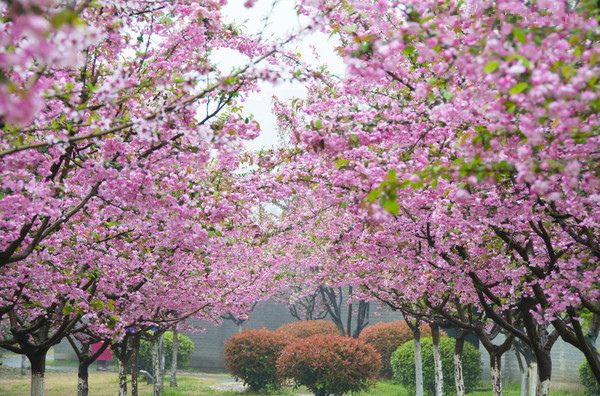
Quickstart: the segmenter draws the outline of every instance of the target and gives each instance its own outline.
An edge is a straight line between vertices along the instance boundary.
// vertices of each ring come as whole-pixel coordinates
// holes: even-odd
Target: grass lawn
[[[240,393],[213,389],[209,387],[220,382],[216,379],[178,375],[178,388],[168,388],[168,375],[165,380],[164,396],[236,396]],[[46,372],[45,396],[54,396],[75,395],[77,387],[77,374],[73,372]],[[30,394],[30,384],[28,376],[22,377],[17,369],[4,368],[0,366],[0,395],[25,396]],[[118,377],[116,372],[101,372],[90,370],[90,396],[114,396],[118,389]],[[402,387],[389,381],[380,381],[375,389],[358,394],[357,396],[413,396]],[[140,378],[139,385],[140,396],[152,396],[152,385],[148,385],[144,380]],[[513,384],[504,388],[504,396],[520,396],[520,384]],[[304,387],[295,391],[285,390],[278,394],[270,394],[270,396],[284,395],[290,396],[296,393],[304,394],[309,393]],[[583,393],[551,392],[550,396],[583,396]],[[472,392],[467,396],[491,396],[491,390]],[[243,396],[265,396],[265,394],[259,394],[244,391]],[[130,383],[127,388],[130,390]]]

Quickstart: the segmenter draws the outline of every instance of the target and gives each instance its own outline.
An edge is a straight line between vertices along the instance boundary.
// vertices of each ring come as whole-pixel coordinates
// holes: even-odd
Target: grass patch
[[[168,387],[169,381],[167,374],[163,396],[286,396],[310,393],[304,386],[294,390],[286,388],[281,391],[265,393],[224,391],[210,388],[210,386],[222,382],[217,378],[203,378],[191,376],[178,375],[178,388],[172,388]],[[9,368],[0,366],[0,395],[25,396],[30,395],[30,381],[29,376],[21,376],[19,369]],[[73,372],[46,372],[45,396],[59,396],[76,394],[77,386],[77,374]],[[114,372],[99,372],[91,370],[89,374],[90,396],[114,396],[118,390],[118,375]],[[406,389],[388,380],[389,381],[379,381],[374,389],[369,392],[361,392],[355,396],[411,396]],[[139,385],[139,396],[152,396],[152,385],[147,384],[140,376]],[[520,396],[520,384],[512,384],[504,387],[504,396]],[[550,396],[583,396],[583,392],[551,391]],[[492,391],[469,392],[468,396],[492,396]],[[132,386],[128,383],[129,392]]]
[[[362,392],[357,395],[358,396],[411,396],[406,389],[390,380],[383,380],[377,382],[376,387],[368,392]]]

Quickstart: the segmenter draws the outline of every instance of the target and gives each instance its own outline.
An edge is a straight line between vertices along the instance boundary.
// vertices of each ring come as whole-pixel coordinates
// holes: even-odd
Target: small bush
[[[230,338],[225,344],[224,358],[226,367],[232,375],[238,379],[242,379],[251,390],[256,391],[267,388],[279,388],[281,384],[280,378],[277,373],[276,364],[278,358],[291,339],[286,333],[270,331],[265,329],[255,330],[246,329]]]
[[[595,379],[590,366],[586,359],[584,360],[579,367],[579,378],[582,385],[586,388],[585,392],[586,396],[600,396],[600,387]]]
[[[394,378],[398,383],[411,391],[415,390],[415,380],[414,339],[400,346],[392,355],[391,363],[394,374]],[[463,373],[465,385],[465,389],[467,393],[471,391],[478,385],[481,372],[481,356],[479,351],[469,343],[465,342],[463,353]],[[442,358],[442,369],[444,381],[444,394],[456,394],[454,378],[454,364],[453,360],[455,341],[454,339],[445,337],[440,339],[440,346]],[[433,356],[433,346],[431,338],[424,338],[420,340],[422,346],[423,384],[425,393],[429,395],[433,395],[435,391],[435,380]]]
[[[362,331],[359,337],[360,340],[370,345],[380,354],[381,358],[382,368],[379,377],[391,379],[393,376],[392,368],[390,363],[391,355],[399,346],[413,339],[413,333],[405,321],[394,321],[385,323],[381,322],[366,328]],[[431,328],[426,325],[421,325],[421,337],[431,337]],[[440,336],[446,336],[445,332],[440,332]]]
[[[375,385],[375,380],[380,368],[379,356],[373,348],[359,340],[330,334],[318,334],[305,339],[297,339],[284,349],[277,363],[279,372],[282,377],[293,379],[297,386],[304,385],[317,396],[340,395],[349,392],[354,393],[367,390]]]
[[[339,335],[339,331],[333,322],[321,320],[309,320],[307,321],[300,321],[284,324],[277,330],[291,335],[297,338],[306,338],[318,334],[326,334]]]
[[[178,359],[177,368],[185,368],[190,364],[191,358],[194,348],[194,344],[188,337],[178,334],[178,350],[177,357]],[[138,362],[140,369],[152,372],[152,345],[151,341],[145,340],[141,340],[139,349]],[[164,338],[165,358],[169,368],[172,354],[173,336],[173,333],[170,331],[164,333]]]

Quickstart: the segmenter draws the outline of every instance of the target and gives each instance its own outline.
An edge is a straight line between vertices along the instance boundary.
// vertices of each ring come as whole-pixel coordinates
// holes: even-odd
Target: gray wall
[[[554,389],[560,389],[578,390],[583,392],[584,388],[580,384],[578,375],[579,366],[585,358],[583,354],[578,350],[560,339],[558,339],[552,348],[551,355],[553,365],[551,387]],[[517,359],[514,350],[510,350],[502,356],[502,376],[504,384],[513,383],[521,381],[521,375]],[[489,355],[481,344],[479,348],[482,356],[482,380],[489,381],[490,366]],[[497,344],[505,338],[500,335]],[[526,364],[523,359],[523,364]]]

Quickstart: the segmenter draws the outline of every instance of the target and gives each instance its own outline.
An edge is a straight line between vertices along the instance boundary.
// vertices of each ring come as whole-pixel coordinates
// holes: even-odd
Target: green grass
[[[166,376],[163,396],[240,396],[239,392],[217,390],[209,387],[221,382],[217,379],[178,375],[178,388],[172,388],[168,386],[169,380]],[[22,377],[19,370],[0,366],[0,395],[23,396],[28,396],[30,392],[30,381],[28,376]],[[46,396],[59,396],[76,394],[77,384],[77,374],[73,372],[46,372]],[[117,393],[118,383],[117,373],[111,372],[99,372],[90,370],[90,396],[112,396]],[[360,393],[355,396],[411,396],[406,389],[390,381],[379,381],[373,390]],[[287,396],[310,393],[305,387],[294,390],[287,388],[278,392],[263,393],[249,392],[243,392],[241,396]],[[139,396],[152,396],[152,385],[148,385],[144,380],[140,378],[139,385]],[[520,384],[512,384],[504,388],[504,396],[520,396]],[[583,392],[551,391],[550,396],[583,396]],[[470,392],[467,396],[491,396],[491,390]],[[489,384],[483,384],[482,387],[489,388]],[[129,383],[128,390],[132,389]]]

